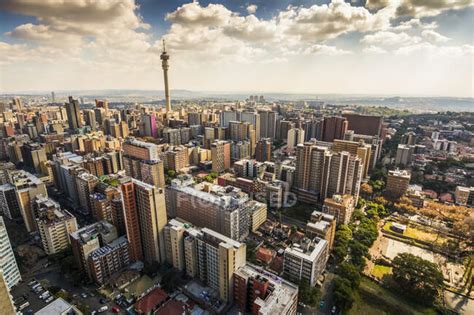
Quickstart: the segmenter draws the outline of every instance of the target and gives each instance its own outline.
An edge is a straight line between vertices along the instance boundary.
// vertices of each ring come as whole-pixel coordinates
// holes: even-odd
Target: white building
[[[9,289],[16,285],[21,279],[21,277],[9,239],[4,221],[2,216],[0,216],[0,269],[2,270],[5,281]]]

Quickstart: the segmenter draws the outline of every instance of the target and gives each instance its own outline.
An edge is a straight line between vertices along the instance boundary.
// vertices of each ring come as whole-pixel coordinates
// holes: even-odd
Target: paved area
[[[474,314],[474,300],[468,298],[461,295],[458,295],[449,291],[445,291],[444,295],[445,297],[445,301],[447,305],[450,308],[460,313],[461,314]]]
[[[416,246],[409,245],[389,238],[385,238],[387,244],[384,253],[385,256],[393,260],[398,254],[403,253],[410,253],[414,255],[422,258],[431,262],[435,262],[435,258],[433,252],[420,248]]]

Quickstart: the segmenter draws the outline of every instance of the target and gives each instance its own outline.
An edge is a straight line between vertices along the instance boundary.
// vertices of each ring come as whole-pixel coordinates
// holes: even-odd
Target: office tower
[[[251,146],[249,141],[232,141],[231,144],[231,160],[233,161],[237,161],[243,159],[250,158],[251,156]]]
[[[8,289],[9,290],[14,286],[20,281],[21,281],[21,277],[15,258],[4,221],[3,216],[0,216],[0,272],[2,272]]]
[[[22,101],[20,98],[13,98],[12,102],[14,107],[15,108],[17,112],[21,112],[23,110],[23,106]]]
[[[229,123],[232,121],[239,121],[238,116],[238,112],[234,110],[229,110],[231,111],[222,111],[220,114],[220,126],[223,127],[229,127]]]
[[[174,217],[178,217],[201,227],[208,227],[233,239],[240,240],[247,236],[249,232],[250,224],[249,213],[253,203],[249,203],[249,196],[239,189],[230,186],[224,187],[207,183],[202,183],[195,186],[193,179],[189,176],[183,175],[172,181],[171,185],[166,188],[167,200],[167,209],[170,216]]]
[[[167,222],[164,192],[161,188],[156,187],[134,179],[122,182],[122,187],[124,206],[127,235],[130,245],[130,257],[132,261],[143,260],[148,263],[156,262],[161,263],[165,260],[165,253],[163,229]]]
[[[97,124],[94,110],[84,110],[83,112],[84,116],[85,124],[91,127],[91,128],[94,132],[97,128]]]
[[[322,129],[321,131],[322,125],[322,121],[320,120],[313,119],[304,122],[302,127],[305,131],[305,141],[311,141],[309,140],[314,139],[321,140],[322,138]]]
[[[304,135],[305,133],[303,129],[299,128],[293,128],[289,130],[288,129],[287,138],[287,148],[290,150],[295,149],[298,144],[302,144],[304,141]]]
[[[92,208],[90,195],[93,193],[95,186],[99,183],[99,179],[95,176],[91,174],[85,172],[80,174],[76,178],[77,195],[78,195],[79,204],[85,211],[85,213],[90,213]]]
[[[143,113],[140,118],[140,135],[142,136],[146,136],[156,138],[158,135],[158,131],[157,126],[156,117],[154,113]]]
[[[395,164],[397,165],[406,166],[410,164],[414,153],[414,146],[411,145],[399,144],[397,148],[395,160]]]
[[[214,142],[211,144],[212,166],[212,171],[219,173],[230,168],[231,156],[231,145],[229,142],[220,140]]]
[[[318,211],[314,211],[311,215],[310,219],[307,223],[306,228],[306,235],[312,237],[316,236],[327,241],[328,242],[329,250],[331,250],[333,246],[336,229],[336,220],[335,216],[330,214]]]
[[[21,151],[24,163],[27,168],[32,171],[39,174],[41,173],[41,164],[47,161],[46,151],[40,144],[31,142],[25,144],[21,147]]]
[[[296,163],[294,187],[299,191],[299,196],[303,190],[311,195],[319,195],[322,188],[322,180],[325,162],[325,155],[329,152],[327,148],[317,146],[310,142],[299,144],[296,151]],[[310,199],[315,199],[310,197]]]
[[[231,239],[208,228],[204,228],[200,230],[180,221],[173,219],[168,223],[166,241],[169,255],[172,255],[170,261],[181,261],[174,266],[184,266],[181,270],[185,270],[188,276],[198,278],[204,283],[219,292],[220,298],[228,302],[233,302],[234,273],[237,269],[245,265],[246,261],[246,245]],[[173,230],[179,231],[176,238],[171,238],[169,233]],[[172,248],[178,250],[173,253]],[[171,242],[175,242],[174,246]]]
[[[169,93],[168,72],[169,66],[168,61],[170,57],[166,51],[165,45],[165,41],[163,39],[163,50],[161,56],[160,54],[160,58],[162,61],[162,66],[164,77],[165,100],[166,110],[167,113],[171,112],[170,93]]]
[[[386,196],[390,198],[397,199],[404,195],[408,188],[411,177],[410,171],[397,169],[395,170],[391,170],[388,172],[386,185],[385,192]]]
[[[256,147],[255,159],[260,162],[270,161],[271,159],[272,147],[272,143],[270,139],[268,138],[262,138],[257,142]]]
[[[325,268],[329,255],[329,248],[328,243],[326,240],[315,237],[314,239],[303,238],[299,243],[294,243],[289,247],[286,248],[284,253],[283,274],[286,278],[295,283],[299,283],[303,281],[307,282],[310,286],[314,286]]]
[[[80,114],[80,105],[78,101],[79,100],[74,100],[72,96],[69,96],[69,102],[64,104],[65,105],[69,127],[70,130],[75,130],[82,127],[82,124]]]
[[[89,267],[88,260],[90,254],[96,250],[114,241],[118,236],[115,226],[108,222],[103,220],[84,227],[73,232],[69,236],[73,255],[76,265],[80,270],[85,272],[91,279],[92,277]]]
[[[349,195],[344,195],[334,194],[333,196],[324,200],[324,204],[321,212],[328,214],[332,216],[336,219],[336,224],[349,224],[350,220],[355,207],[355,200],[356,200],[353,196]]]
[[[57,202],[42,195],[37,195],[34,200],[34,208],[36,216],[36,221],[44,250],[47,255],[55,254],[67,248],[69,244],[69,234],[77,230],[78,226],[75,217],[66,210],[62,210]]]
[[[361,142],[350,141],[335,139],[332,148],[333,152],[340,152],[347,151],[353,155],[357,155],[362,161],[363,165],[363,170],[362,175],[364,178],[368,177],[368,172],[370,164],[372,152],[372,146],[368,144]]]
[[[116,239],[102,247],[99,248],[90,253],[88,257],[88,262],[91,278],[96,283],[100,285],[104,284],[110,277],[129,265],[130,263],[129,251],[127,238],[123,236]]]
[[[7,183],[7,184],[0,185],[0,215],[5,216],[11,220],[18,219],[21,215],[21,210],[20,205],[17,199],[15,187],[12,185]]]
[[[188,115],[188,126],[201,125],[202,125],[203,121],[203,114],[198,112],[189,112]]]
[[[159,156],[158,147],[156,144],[140,141],[130,137],[125,140],[126,141],[122,144],[124,168],[127,175],[134,178],[157,187],[163,188],[165,184],[164,173],[164,165]]]
[[[260,137],[273,139],[275,138],[276,128],[277,113],[272,111],[259,111],[260,121]]]
[[[298,291],[298,287],[294,284],[287,281],[269,272],[258,267],[247,264],[241,267],[234,272],[234,302],[238,307],[241,312],[251,314],[282,314],[297,315]]]
[[[256,112],[249,112],[245,111],[240,113],[240,121],[249,123],[252,125],[255,132],[255,139],[257,142],[260,138],[260,115]]]
[[[279,140],[283,141],[287,141],[288,133],[289,130],[295,127],[293,122],[284,120],[279,120],[277,123],[278,125],[276,138]]]
[[[353,130],[357,134],[367,135],[372,136],[380,136],[382,133],[383,116],[375,116],[355,114],[343,114],[342,116],[347,119],[348,123],[348,129]]]
[[[40,179],[30,173],[23,171],[16,171],[11,173],[11,178],[10,176],[11,183],[15,188],[18,202],[20,206],[21,214],[27,230],[28,232],[32,232],[36,231],[36,225],[34,212],[33,207],[33,201],[36,195],[42,195],[47,196],[47,193],[45,185]]]
[[[4,277],[3,272],[4,271],[0,270],[0,308],[4,314],[17,314],[12,297],[10,294],[10,290]]]
[[[362,177],[363,165],[360,158],[345,151],[338,153],[329,153],[325,155],[325,167],[324,167],[322,183],[320,199],[323,200],[327,197],[331,197],[335,194],[346,194],[354,196],[355,200],[357,200],[359,195],[361,179]]]
[[[331,142],[335,139],[344,139],[345,134],[348,129],[348,122],[346,118],[342,117],[337,117],[324,117],[322,124],[322,141]]]

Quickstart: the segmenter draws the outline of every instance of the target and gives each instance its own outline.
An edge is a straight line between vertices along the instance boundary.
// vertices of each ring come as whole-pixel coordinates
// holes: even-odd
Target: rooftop
[[[52,302],[41,309],[34,314],[37,315],[62,315],[66,314],[71,315],[76,314],[78,315],[83,314],[73,306],[61,298],[58,298]]]

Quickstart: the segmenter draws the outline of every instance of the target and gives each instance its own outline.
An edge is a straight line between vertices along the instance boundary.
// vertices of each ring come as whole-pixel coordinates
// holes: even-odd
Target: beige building
[[[10,296],[10,291],[4,278],[3,273],[0,269],[0,310],[1,308],[3,314],[17,314],[12,298],[11,294]]]
[[[75,217],[66,210],[61,210],[59,204],[48,198],[40,195],[35,198],[34,204],[35,212],[37,215],[36,224],[37,222],[38,229],[42,242],[43,248],[48,256],[59,252],[67,248],[70,242],[69,238],[69,234],[77,230],[78,226]]]
[[[457,186],[455,192],[455,200],[456,204],[463,205],[473,205],[474,203],[474,187],[471,187]]]
[[[316,236],[320,238],[325,239],[328,243],[330,251],[333,246],[336,229],[336,220],[334,216],[329,214],[318,211],[314,211],[311,215],[311,217],[306,226],[306,234],[312,237]]]
[[[85,172],[80,174],[76,178],[76,184],[78,197],[79,201],[79,205],[88,212],[92,210],[92,205],[90,196],[93,192],[95,187],[99,182],[99,179],[95,176],[91,174]]]
[[[267,205],[263,203],[253,200],[249,202],[250,227],[252,232],[256,232],[259,227],[267,220]]]
[[[411,175],[409,171],[396,169],[397,170],[390,170],[388,173],[385,191],[386,196],[390,198],[397,199],[404,195],[408,188],[410,183]]]
[[[216,141],[211,144],[212,167],[212,171],[220,173],[230,168],[231,160],[231,144],[226,141]]]
[[[333,216],[336,220],[337,224],[347,224],[350,222],[355,206],[355,201],[353,196],[349,195],[339,195],[335,194],[332,198],[326,198],[323,205],[322,212]]]
[[[335,139],[332,149],[335,152],[339,152],[346,151],[354,155],[358,156],[363,164],[363,168],[362,175],[364,178],[368,177],[368,171],[369,171],[372,152],[372,147],[370,144],[366,144],[362,141],[358,142]]]

